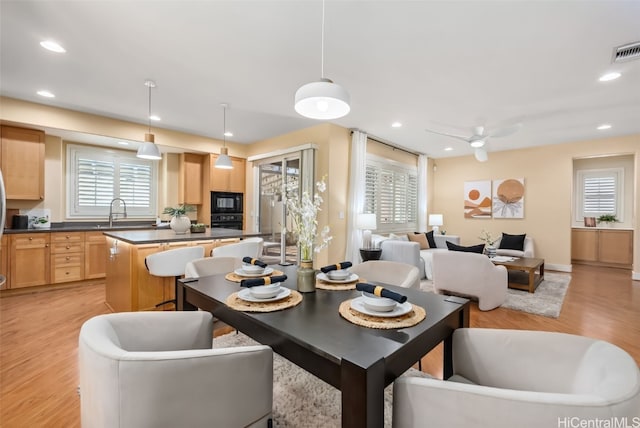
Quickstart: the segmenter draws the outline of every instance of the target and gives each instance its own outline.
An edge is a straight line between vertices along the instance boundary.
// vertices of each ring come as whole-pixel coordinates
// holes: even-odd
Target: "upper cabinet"
[[[20,200],[44,200],[44,171],[45,135],[43,131],[7,126],[1,126],[1,137],[0,162],[5,184],[7,199]]]
[[[203,170],[207,163],[206,155],[201,155],[195,154],[185,153],[180,155],[180,167],[181,171],[180,175],[179,198],[180,203],[196,205],[201,205],[203,198]]]
[[[218,158],[218,154],[210,154],[210,191],[223,191],[243,193],[245,192],[245,160],[241,158],[231,157],[233,168],[231,169],[221,169],[215,168],[215,162]]]

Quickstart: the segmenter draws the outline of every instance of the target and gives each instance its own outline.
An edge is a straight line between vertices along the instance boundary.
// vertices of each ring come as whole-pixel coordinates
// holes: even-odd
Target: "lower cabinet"
[[[626,268],[631,269],[633,261],[633,230],[601,229],[572,229],[572,262],[579,264],[589,264],[603,266]]]
[[[9,267],[9,282],[8,287],[12,289],[26,287],[44,285],[50,282],[50,233],[23,233],[10,236]]]
[[[95,279],[104,278],[106,274],[107,252],[106,238],[102,232],[85,232],[84,247],[84,279]]]
[[[53,284],[66,282],[79,281],[84,279],[84,232],[74,232],[70,233],[51,233],[51,282]]]

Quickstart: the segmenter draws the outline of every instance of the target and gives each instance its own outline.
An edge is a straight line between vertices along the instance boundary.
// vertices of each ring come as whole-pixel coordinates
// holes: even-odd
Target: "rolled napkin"
[[[337,270],[346,269],[352,266],[352,263],[348,261],[343,262],[326,266],[321,268],[320,270],[324,273],[331,272],[329,271]]]
[[[260,266],[258,267],[266,268],[267,266],[267,264],[266,263],[254,258],[249,257],[245,257],[241,260],[245,263]]]
[[[250,279],[242,279],[240,285],[242,287],[244,287],[251,288],[249,287],[268,285],[276,283],[283,282],[288,278],[285,274],[280,276],[274,276],[258,278]]]
[[[355,288],[359,291],[362,291],[370,293],[375,295],[379,297],[384,297],[389,298],[398,302],[403,303],[407,301],[407,297],[393,291],[387,289],[381,286],[377,286],[372,284],[364,283],[357,283]]]

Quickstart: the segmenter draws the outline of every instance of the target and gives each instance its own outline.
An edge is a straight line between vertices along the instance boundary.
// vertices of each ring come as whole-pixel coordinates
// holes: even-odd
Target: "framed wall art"
[[[524,218],[524,201],[525,191],[524,178],[509,178],[511,179],[495,180],[493,182],[492,213],[494,218],[509,218],[520,219]]]
[[[470,181],[464,183],[464,218],[490,219],[492,206],[491,197],[491,180],[483,180],[481,181]]]

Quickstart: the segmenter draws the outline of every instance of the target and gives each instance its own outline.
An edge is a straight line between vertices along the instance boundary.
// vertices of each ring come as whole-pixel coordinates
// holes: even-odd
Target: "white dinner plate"
[[[344,279],[332,279],[327,276],[327,274],[326,274],[322,272],[318,273],[317,278],[323,281],[330,283],[334,283],[339,284],[344,283],[348,283],[356,281],[360,278],[359,277],[358,275],[353,273],[348,277]]]
[[[274,270],[270,267],[266,267],[263,272],[259,273],[249,273],[245,272],[242,268],[238,268],[234,270],[234,273],[239,276],[252,278],[250,277],[260,277],[270,275]]]
[[[280,287],[280,291],[274,297],[268,298],[258,298],[252,295],[249,288],[244,288],[238,292],[238,297],[245,301],[254,302],[270,302],[277,301],[283,299],[287,297],[291,294],[291,289],[284,287]]]
[[[372,316],[383,317],[396,317],[404,315],[408,313],[412,310],[412,305],[408,301],[403,303],[402,304],[398,303],[395,308],[391,311],[386,312],[372,311],[364,307],[363,297],[357,297],[352,300],[350,306],[355,310],[361,313]]]

